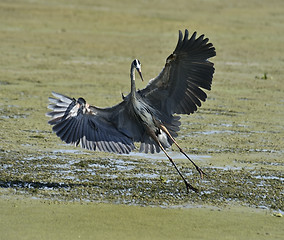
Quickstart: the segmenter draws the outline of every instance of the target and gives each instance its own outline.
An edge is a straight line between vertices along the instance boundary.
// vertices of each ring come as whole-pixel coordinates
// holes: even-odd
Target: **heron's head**
[[[81,106],[85,107],[86,103],[85,99],[81,97],[79,99],[78,97],[77,104],[79,104]]]
[[[79,99],[78,97],[76,104],[77,102],[78,111],[81,111],[84,115],[85,113],[90,111],[89,106],[89,105],[85,100],[84,98],[80,97]]]
[[[139,60],[137,59],[135,59],[132,63],[133,65],[136,69],[139,74],[142,81],[144,81],[143,78],[141,70],[141,64]]]

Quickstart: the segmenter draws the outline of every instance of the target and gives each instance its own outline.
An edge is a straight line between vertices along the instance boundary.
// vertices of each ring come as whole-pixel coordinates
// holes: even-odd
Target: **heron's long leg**
[[[164,125],[162,125],[160,126],[161,130],[162,130],[166,133],[179,149],[181,153],[185,155],[191,162],[195,167],[198,172],[199,172],[201,179],[203,179],[203,175],[207,175],[208,174],[204,173],[202,169],[196,165],[194,161],[190,158],[189,157],[178,144],[175,140],[171,135],[167,129]]]
[[[192,191],[198,192],[198,189],[194,187],[190,184],[187,181],[181,173],[177,167],[173,160],[168,154],[159,141],[157,139],[157,142],[159,146],[168,158],[173,165],[177,171],[179,175],[180,175],[184,182],[186,186],[187,190],[188,193],[190,188],[192,190],[194,190]]]

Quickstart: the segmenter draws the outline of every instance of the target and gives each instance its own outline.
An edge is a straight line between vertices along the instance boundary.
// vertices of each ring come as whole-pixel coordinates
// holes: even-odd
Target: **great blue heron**
[[[215,49],[208,39],[202,35],[197,38],[195,31],[189,39],[188,30],[185,30],[184,38],[181,31],[179,31],[179,37],[177,45],[174,51],[166,60],[166,64],[158,76],[150,81],[144,89],[136,91],[135,82],[135,68],[138,72],[143,82],[140,61],[136,59],[132,62],[130,71],[131,85],[131,91],[126,97],[122,95],[123,101],[113,107],[105,108],[99,108],[95,106],[91,106],[82,98],[75,99],[53,92],[54,98],[49,98],[50,104],[48,107],[53,110],[46,115],[52,118],[48,123],[54,125],[52,129],[64,142],[77,145],[90,150],[95,150],[119,153],[128,153],[134,149],[134,142],[141,142],[140,151],[147,153],[150,151],[151,153],[163,151],[175,168],[185,183],[188,192],[190,188],[197,193],[198,189],[189,184],[165,149],[174,143],[185,156],[192,162],[202,178],[204,173],[188,156],[177,143],[175,139],[179,130],[180,122],[180,117],[173,114],[190,114],[196,111],[201,105],[201,101],[205,101],[208,95],[200,88],[210,90],[214,71],[214,64],[207,60],[216,55]]]

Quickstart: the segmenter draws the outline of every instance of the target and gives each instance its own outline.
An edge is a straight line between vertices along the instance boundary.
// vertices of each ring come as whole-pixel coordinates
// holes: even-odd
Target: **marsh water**
[[[0,183],[1,199],[24,198],[64,202],[103,203],[170,208],[186,208],[200,206],[223,207],[235,205],[248,207],[254,209],[259,208],[284,213],[284,181],[284,129],[283,44],[284,38],[282,1],[261,2],[255,1],[230,1],[227,5],[217,0],[210,3],[211,8],[198,1],[161,4],[146,2],[142,3],[144,10],[140,12],[139,3],[115,2],[110,3],[85,1],[78,3],[74,1],[39,1],[4,1],[0,3],[0,66],[0,132],[1,136],[0,155]],[[164,154],[142,154],[136,151],[128,155],[122,155],[89,151],[64,144],[52,132],[46,117],[48,98],[55,91],[77,98],[82,96],[92,105],[104,107],[113,105],[121,101],[121,94],[130,91],[129,69],[132,58],[139,58],[145,80],[155,77],[161,70],[167,57],[174,49],[178,35],[177,30],[187,28],[192,32],[197,29],[198,34],[205,33],[216,48],[217,55],[213,60],[216,69],[211,90],[206,101],[195,114],[182,116],[182,124],[177,141],[188,154],[208,174],[201,180],[191,163],[173,146],[168,152],[191,184],[199,188],[200,192],[187,194],[184,184]],[[138,88],[145,88],[145,83],[137,82]],[[186,7],[179,8],[179,4]]]

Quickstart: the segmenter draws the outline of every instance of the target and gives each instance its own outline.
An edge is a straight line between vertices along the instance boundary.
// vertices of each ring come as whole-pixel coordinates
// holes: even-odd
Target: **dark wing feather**
[[[128,102],[123,102],[111,108],[102,109],[86,105],[82,105],[75,99],[53,92],[53,95],[57,98],[49,98],[50,103],[49,107],[52,111],[46,114],[48,116],[52,118],[48,123],[53,125],[53,131],[64,141],[70,144],[81,145],[81,147],[91,150],[96,150],[121,153],[129,153],[134,147],[133,141],[141,139],[140,138],[139,126],[133,120],[129,114],[127,114],[125,105]],[[128,131],[128,129],[137,129],[133,131]]]
[[[207,60],[216,55],[215,49],[211,43],[208,43],[208,38],[204,38],[204,34],[196,38],[196,33],[195,31],[189,39],[188,30],[185,30],[184,38],[181,31],[179,31],[179,39],[176,47],[173,53],[167,58],[165,66],[161,72],[156,78],[151,80],[145,88],[139,91],[140,95],[154,108],[159,110],[163,114],[170,116],[175,113],[180,114],[190,114],[197,110],[197,107],[202,106],[200,101],[205,101],[207,97],[206,93],[201,88],[208,90],[210,90],[214,71],[214,64]]]

